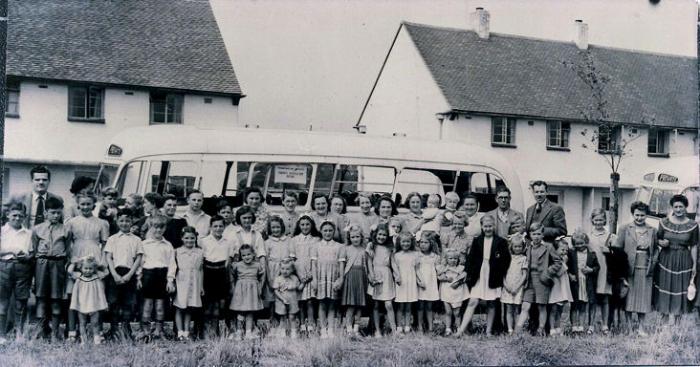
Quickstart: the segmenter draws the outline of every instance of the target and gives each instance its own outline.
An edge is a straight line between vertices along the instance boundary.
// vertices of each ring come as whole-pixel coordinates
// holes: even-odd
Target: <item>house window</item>
[[[547,121],[547,149],[555,149],[569,150],[570,124],[569,122],[555,121]]]
[[[621,127],[612,127],[604,125],[600,125],[598,129],[598,152],[602,154],[610,153],[615,151],[619,148],[621,132]]]
[[[6,117],[19,117],[19,103],[20,85],[18,81],[8,80],[6,86],[7,94],[5,114]]]
[[[515,118],[497,117],[492,117],[492,146],[515,146],[515,134],[516,120]]]
[[[183,96],[179,94],[160,92],[150,92],[150,124],[182,124],[182,116]]]
[[[669,130],[663,129],[657,129],[653,128],[649,130],[648,139],[648,154],[655,156],[668,156],[669,152]]]
[[[91,86],[71,86],[69,89],[69,97],[68,120],[77,121],[104,122],[103,113],[103,109],[104,89],[102,88]]]

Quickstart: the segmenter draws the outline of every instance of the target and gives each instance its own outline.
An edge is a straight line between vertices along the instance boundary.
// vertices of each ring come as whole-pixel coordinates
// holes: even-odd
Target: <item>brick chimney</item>
[[[481,7],[477,7],[473,17],[474,29],[478,35],[482,39],[488,39],[490,31],[489,32],[490,24],[490,13],[486,10]]]
[[[588,24],[579,19],[575,21],[574,42],[579,49],[584,50],[588,50]]]

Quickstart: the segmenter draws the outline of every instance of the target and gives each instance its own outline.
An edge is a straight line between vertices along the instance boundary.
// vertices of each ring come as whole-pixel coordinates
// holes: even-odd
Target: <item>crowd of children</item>
[[[445,208],[440,208],[440,197],[430,195],[424,208],[422,196],[414,192],[407,197],[408,214],[399,215],[393,199],[382,197],[373,204],[371,196],[358,195],[359,213],[347,213],[344,197],[313,196],[311,213],[297,213],[298,198],[293,192],[283,195],[284,212],[278,215],[268,212],[257,188],[245,192],[246,205],[234,209],[223,199],[212,217],[202,211],[203,194],[194,190],[188,197],[189,208],[182,219],[175,216],[176,198],[154,194],[128,196],[124,207],[117,209],[116,190],[105,189],[99,204],[89,193],[77,196],[77,214],[64,222],[62,201],[52,198],[45,201],[45,221],[31,229],[22,227],[27,208],[21,203],[10,203],[0,247],[0,325],[5,325],[11,294],[14,300],[14,325],[18,335],[23,335],[30,287],[37,299],[36,336],[58,340],[64,337],[58,330],[67,304],[66,340],[103,342],[102,323],[108,320],[112,337],[164,338],[164,324],[174,308],[174,326],[178,340],[215,335],[252,339],[262,336],[256,320],[269,317],[272,336],[297,338],[303,336],[334,337],[339,330],[352,335],[361,335],[361,315],[370,315],[369,334],[378,337],[415,331],[460,336],[466,332],[478,307],[485,306],[487,335],[500,330],[509,334],[521,330],[527,321],[535,334],[556,336],[563,333],[561,319],[564,306],[570,303],[572,332],[594,332],[599,313],[601,333],[609,333],[608,307],[617,308],[625,285],[624,276],[608,270],[625,268],[627,261],[613,245],[616,239],[605,230],[605,211],[593,211],[591,235],[576,230],[571,237],[559,237],[552,243],[544,241],[543,226],[536,222],[524,229],[522,223],[513,223],[505,239],[496,234],[494,216],[477,214],[477,198],[448,193]],[[7,341],[4,328],[0,328],[0,344]],[[641,308],[639,320],[650,310]]]

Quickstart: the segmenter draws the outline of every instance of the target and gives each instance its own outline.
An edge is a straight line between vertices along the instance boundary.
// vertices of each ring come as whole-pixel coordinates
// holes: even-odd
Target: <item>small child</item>
[[[418,272],[423,283],[418,289],[418,328],[419,332],[423,332],[425,320],[427,323],[428,332],[433,332],[433,313],[432,308],[433,302],[438,301],[440,297],[438,285],[437,268],[440,262],[440,258],[437,254],[440,247],[440,242],[438,234],[432,231],[421,232],[419,245],[421,253],[418,259]]]
[[[537,325],[536,333],[539,335],[545,335],[545,324],[547,320],[547,307],[551,290],[553,283],[552,279],[554,275],[560,271],[561,263],[556,251],[552,245],[543,241],[544,235],[544,226],[539,222],[534,222],[529,226],[531,243],[526,252],[528,271],[528,276],[523,294],[522,308],[515,327],[515,332],[519,332],[522,328],[529,317],[530,309],[533,304],[536,305],[538,312],[538,323],[535,324],[535,320],[531,320],[531,324]]]
[[[32,232],[32,248],[36,255],[35,274],[35,292],[38,324],[42,328],[38,331],[45,337],[48,331],[52,330],[51,339],[56,342],[59,338],[59,327],[61,315],[62,300],[65,293],[67,258],[69,250],[69,234],[62,221],[63,209],[63,203],[59,198],[50,197],[45,200],[45,208],[47,221],[35,226]],[[49,329],[49,315],[51,327]]]
[[[118,322],[121,323],[119,329],[127,339],[132,337],[130,325],[133,310],[136,304],[136,292],[137,286],[136,273],[141,264],[143,253],[142,240],[130,232],[133,221],[133,213],[130,209],[126,208],[118,211],[116,222],[119,228],[119,233],[110,236],[104,249],[106,260],[111,277],[107,279],[107,295],[110,306],[112,326],[116,326]]]
[[[259,336],[258,332],[253,330],[254,324],[254,313],[263,309],[263,303],[261,298],[263,290],[265,278],[265,265],[255,260],[256,256],[252,246],[245,244],[240,247],[239,252],[240,261],[234,263],[230,268],[232,283],[232,301],[230,307],[231,310],[238,312],[238,326],[234,337],[240,340],[243,336],[241,332],[245,325],[245,339],[255,339]]]
[[[32,231],[23,227],[23,223],[27,212],[26,206],[19,202],[14,202],[9,205],[7,217],[8,221],[2,228],[0,246],[0,326],[0,345],[6,343],[5,328],[9,303],[13,296],[15,300],[14,307],[14,323],[18,338],[22,337],[24,330],[24,324],[26,317],[26,311],[32,279],[32,261],[33,257],[32,238]]]
[[[101,333],[100,311],[106,310],[108,306],[106,299],[104,285],[102,279],[108,275],[108,271],[104,267],[99,265],[93,256],[89,256],[69,266],[68,270],[72,275],[75,281],[70,304],[70,309],[79,313],[79,321],[80,333],[82,344],[87,343],[87,334],[86,329],[89,322],[93,330],[93,340],[96,345],[101,344],[103,340]]]
[[[466,275],[464,266],[459,264],[460,260],[460,253],[455,249],[447,249],[445,252],[446,264],[438,267],[438,275],[440,298],[444,305],[445,311],[445,336],[450,336],[453,332],[452,325],[458,326],[461,324],[460,311],[463,304],[464,300],[469,298],[468,289],[464,283]]]
[[[445,196],[445,207],[439,216],[438,221],[440,224],[440,236],[444,238],[450,231],[452,226],[455,215],[461,200],[460,195],[453,191],[454,192],[448,192]]]
[[[282,261],[290,257],[292,253],[292,248],[291,239],[285,235],[286,230],[284,222],[281,217],[274,215],[268,218],[266,231],[269,235],[268,239],[264,241],[267,263],[266,273],[267,279],[264,295],[264,301],[271,306],[276,302],[276,295],[273,287],[273,283],[279,273],[279,267]],[[273,327],[277,326],[279,322],[274,311],[274,307],[270,307]],[[278,332],[279,336],[283,336],[284,330],[279,328]]]
[[[109,224],[109,234],[112,235],[120,231],[116,223],[118,210],[117,206],[118,192],[115,188],[107,187],[102,190],[102,199],[100,203],[98,203],[93,211],[93,215],[108,222]]]
[[[158,339],[162,337],[165,314],[165,304],[169,297],[169,293],[175,292],[175,277],[177,268],[174,247],[162,237],[166,227],[167,217],[157,214],[148,218],[147,223],[151,237],[142,242],[143,252],[143,260],[141,266],[137,272],[137,287],[141,290],[143,297],[142,321],[146,327],[150,326],[153,309],[155,304],[156,323],[153,338]],[[148,340],[148,335],[143,336]]]
[[[217,202],[217,215],[224,219],[224,226],[223,237],[229,239],[235,229],[235,218],[233,213],[233,209],[230,203],[227,200],[223,199]]]
[[[462,216],[455,216],[452,220],[452,230],[448,232],[444,232],[440,239],[446,248],[456,249],[460,254],[460,264],[464,265],[473,240],[473,238],[466,233],[465,229],[468,224],[466,217]],[[443,256],[443,264],[445,260]]]
[[[367,253],[363,245],[364,241],[361,227],[355,224],[351,224],[346,232],[347,240],[348,245],[343,247],[341,257],[346,259],[345,267],[341,269],[341,274],[337,281],[342,285],[341,305],[346,306],[345,323],[347,333],[359,336],[359,324],[355,321],[359,320],[362,308],[366,307],[367,301],[366,296],[368,284],[368,258]]]
[[[88,194],[78,196],[77,201],[80,215],[71,218],[66,221],[65,225],[70,235],[71,241],[71,263],[88,256],[94,257],[100,267],[104,266],[105,262],[102,249],[109,237],[109,224],[105,221],[94,216],[93,212],[95,204],[95,197]],[[68,337],[69,341],[76,341],[76,323],[77,313],[69,310],[68,321]],[[67,279],[66,291],[69,299],[73,289],[73,277]]]
[[[202,296],[204,295],[203,280],[203,268],[204,256],[201,248],[196,247],[198,235],[194,227],[188,226],[182,229],[182,239],[183,245],[175,250],[175,257],[177,265],[177,270],[175,279],[176,285],[176,294],[173,304],[175,307],[175,317],[178,333],[178,340],[183,341],[189,340],[190,336],[190,323],[193,309],[197,309],[202,307]]]
[[[432,208],[439,209],[442,205],[442,200],[439,194],[430,194],[427,199],[426,202],[426,207],[428,208]]]
[[[368,248],[370,256],[369,277],[370,285],[368,288],[368,292],[372,297],[374,301],[373,314],[373,321],[375,329],[375,338],[382,337],[380,322],[380,308],[383,303],[386,313],[386,319],[392,331],[397,330],[393,304],[396,294],[395,279],[398,275],[397,269],[393,260],[393,244],[389,235],[389,229],[387,224],[381,223],[373,230]]]
[[[527,278],[527,258],[525,255],[525,250],[524,235],[517,233],[510,236],[509,239],[511,254],[511,260],[504,283],[501,301],[506,307],[506,321],[509,335],[513,333],[514,329],[515,320],[520,312],[525,282]]]
[[[129,208],[132,212],[135,218],[140,218],[144,216],[143,201],[143,196],[137,193],[133,193],[126,196],[124,207]],[[134,233],[137,235],[139,234]]]
[[[219,215],[214,215],[210,220],[210,234],[199,241],[198,241],[203,251],[203,283],[205,315],[207,321],[207,328],[210,332],[215,333],[219,332],[219,320],[225,318],[227,306],[226,302],[229,297],[230,286],[228,269],[230,264],[233,250],[233,245],[227,240],[223,236],[225,228],[226,219]],[[221,210],[226,211],[226,207]]]
[[[595,307],[595,292],[596,288],[597,274],[599,267],[596,255],[588,248],[589,240],[588,236],[581,230],[577,230],[572,235],[573,250],[569,250],[568,259],[568,268],[570,283],[573,299],[571,306],[571,312],[572,332],[577,333],[584,332],[582,316],[590,312],[589,308]],[[590,325],[590,317],[586,323]]]
[[[334,240],[335,237],[336,227],[334,223],[330,221],[325,221],[320,226],[320,230],[322,238],[318,246],[317,287],[317,297],[319,301],[319,315],[318,322],[321,329],[321,338],[334,337],[336,305],[341,284],[336,283],[340,276],[340,269],[344,269],[345,259],[341,257],[341,251],[342,245]]]
[[[403,232],[403,224],[400,218],[396,217],[391,217],[388,222],[390,235],[392,243],[396,245],[397,241],[397,239],[400,233]]]
[[[294,230],[297,222],[299,218],[299,214],[297,213],[296,208],[298,204],[298,195],[293,192],[285,191],[283,195],[283,199],[282,203],[284,208],[284,212],[280,214],[280,216],[284,223],[284,228],[286,229],[284,234],[288,236],[292,236]]]
[[[294,339],[298,338],[297,323],[297,315],[299,311],[298,301],[299,299],[299,292],[302,287],[302,285],[298,278],[294,273],[294,261],[291,257],[281,261],[279,265],[279,275],[276,276],[273,282],[273,287],[276,298],[274,304],[275,315],[285,319],[287,325],[280,328],[279,336],[284,337],[287,329],[289,329],[290,337]]]
[[[420,253],[416,251],[416,241],[414,236],[409,232],[401,232],[397,239],[397,248],[393,257],[398,271],[398,275],[395,279],[396,287],[396,295],[395,302],[399,304],[399,308],[397,333],[407,333],[411,331],[410,325],[412,304],[418,301],[418,287],[424,287],[419,270],[420,265],[418,260]]]
[[[560,321],[563,308],[566,304],[573,301],[568,274],[568,255],[569,245],[564,236],[559,236],[555,241],[555,247],[561,263],[561,267],[553,278],[553,284],[549,299],[550,309],[549,319],[550,327],[550,335],[554,336],[563,334],[560,325]]]
[[[312,218],[307,215],[302,215],[297,222],[293,235],[292,245],[293,255],[295,259],[295,272],[299,277],[302,284],[302,290],[300,298],[301,316],[301,331],[313,332],[315,323],[314,312],[316,300],[317,281],[316,272],[318,256],[318,245],[321,237]]]

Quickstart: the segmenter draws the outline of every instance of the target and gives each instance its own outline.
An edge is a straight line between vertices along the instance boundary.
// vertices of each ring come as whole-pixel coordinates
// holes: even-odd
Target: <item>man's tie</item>
[[[44,220],[44,213],[45,209],[44,200],[43,196],[39,196],[38,195],[36,208],[34,225],[38,225],[42,223]]]

